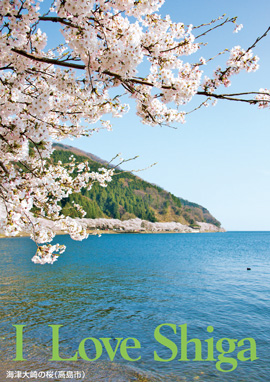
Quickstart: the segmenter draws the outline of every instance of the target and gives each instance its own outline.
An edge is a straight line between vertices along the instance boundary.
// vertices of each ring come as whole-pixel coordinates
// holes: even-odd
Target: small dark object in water
[[[252,269],[248,267],[247,269],[248,271]]]

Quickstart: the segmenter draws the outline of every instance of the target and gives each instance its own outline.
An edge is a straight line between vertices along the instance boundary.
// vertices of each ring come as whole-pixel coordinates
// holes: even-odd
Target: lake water
[[[55,373],[73,371],[62,378],[60,374],[45,378],[32,378],[27,380],[64,381],[136,381],[267,382],[270,374],[270,232],[229,232],[210,234],[132,234],[92,236],[82,242],[74,242],[67,236],[58,236],[57,241],[68,246],[66,251],[54,265],[34,265],[30,260],[35,252],[35,244],[26,238],[0,239],[0,270],[1,274],[0,305],[0,356],[1,364],[0,381],[8,381],[7,371],[51,371]],[[207,359],[206,340],[214,336],[214,345],[221,337],[239,340],[248,337],[256,341],[258,359],[253,361],[239,361],[236,370],[223,373],[216,368],[217,361],[193,361],[195,356],[194,345],[190,343],[188,350],[189,361],[180,361],[181,331],[179,325],[187,324],[188,339],[199,338],[202,344],[202,358]],[[76,361],[48,361],[52,356],[52,331],[50,325],[60,325],[60,357],[71,358],[78,349],[79,344],[85,337],[112,338],[111,345],[113,349],[117,343],[116,338],[136,337],[141,345],[141,349],[131,349],[127,352],[134,358],[141,356],[141,360],[133,362],[124,360],[118,349],[114,360],[110,361],[103,347],[103,355],[92,363],[80,358]],[[172,351],[158,342],[154,337],[154,330],[163,323],[176,324],[177,334],[170,326],[163,327],[161,333],[176,344],[179,352],[175,359],[168,362],[154,361],[154,350],[163,359],[170,359]],[[15,357],[15,328],[11,325],[24,325],[24,357],[27,361],[15,362],[11,360]],[[85,350],[90,359],[95,357],[94,344],[88,339],[85,343]],[[245,346],[226,356],[236,359],[239,350],[250,347]],[[210,334],[206,330],[208,326],[214,326],[214,332]],[[225,370],[231,369],[232,364],[221,364]],[[77,371],[86,374],[82,379]],[[221,353],[215,352],[215,359]],[[224,351],[228,342],[224,341]]]

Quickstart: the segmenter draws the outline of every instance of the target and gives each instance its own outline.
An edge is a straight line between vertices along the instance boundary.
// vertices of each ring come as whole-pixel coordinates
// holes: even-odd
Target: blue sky
[[[113,124],[113,132],[102,131],[88,139],[68,140],[62,142],[93,153],[109,161],[116,153],[121,152],[123,157],[127,158],[139,155],[139,159],[125,167],[129,169],[137,169],[144,168],[157,161],[158,165],[137,174],[148,181],[157,184],[176,195],[200,204],[207,208],[218,219],[227,230],[270,230],[270,114],[270,110],[260,110],[255,106],[220,100],[215,107],[204,108],[188,116],[186,124],[178,126],[177,130],[164,127],[151,127],[142,125],[133,108],[123,119],[111,120]],[[228,25],[207,37],[208,46],[200,51],[199,55],[208,58],[224,49],[239,45],[248,48],[269,26],[270,4],[269,0],[261,0],[255,3],[251,0],[225,1],[207,0],[190,2],[167,0],[161,10],[162,15],[170,14],[173,21],[196,25],[207,22],[225,13],[230,17],[238,16],[238,22],[245,26],[238,34],[233,34],[233,24]],[[251,90],[255,91],[262,87],[270,89],[269,63],[270,65],[270,35],[262,40],[254,51],[260,58],[260,69],[255,73],[244,73],[232,79],[233,85],[226,90],[230,92]],[[215,65],[205,69],[205,74],[211,74]],[[191,106],[200,103],[201,99],[198,95]],[[219,62],[227,62],[224,57]]]

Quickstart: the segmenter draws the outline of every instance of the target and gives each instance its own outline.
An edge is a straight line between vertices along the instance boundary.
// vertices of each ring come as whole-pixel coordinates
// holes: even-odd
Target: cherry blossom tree
[[[91,172],[88,162],[77,164],[73,157],[68,164],[54,163],[50,160],[53,140],[89,136],[100,128],[111,129],[107,116],[120,117],[129,111],[129,104],[121,102],[129,97],[135,99],[138,116],[145,125],[168,125],[185,122],[186,114],[183,107],[196,96],[203,97],[195,111],[207,103],[218,99],[244,102],[264,108],[269,107],[270,93],[268,89],[260,89],[256,92],[225,93],[224,88],[230,85],[231,77],[243,71],[251,72],[258,70],[258,57],[253,55],[252,49],[268,34],[270,28],[247,49],[236,46],[230,50],[217,52],[217,56],[228,54],[223,68],[218,67],[211,77],[203,77],[203,69],[212,58],[200,58],[187,60],[186,56],[198,57],[197,52],[202,51],[208,34],[229,23],[233,24],[234,32],[238,32],[243,25],[236,25],[237,19],[221,17],[196,27],[173,22],[169,16],[162,18],[157,12],[165,0],[57,0],[51,4],[46,0],[41,9],[48,5],[46,11],[41,13],[39,3],[33,0],[2,0],[0,4],[1,35],[0,40],[0,102],[1,106],[0,123],[0,227],[6,235],[13,236],[22,231],[29,232],[37,245],[37,252],[32,261],[38,263],[53,263],[64,249],[64,245],[49,245],[55,235],[56,226],[61,228],[77,241],[87,237],[86,231],[78,219],[62,216],[60,201],[83,188],[91,188],[94,181],[105,187],[113,175],[113,168],[100,168],[98,172]],[[51,26],[61,33],[65,43],[52,47],[48,46],[46,31]],[[149,70],[147,75],[139,76],[138,65],[147,63]],[[73,205],[84,217],[84,212],[78,204]],[[46,220],[51,221],[50,225],[45,224]]]

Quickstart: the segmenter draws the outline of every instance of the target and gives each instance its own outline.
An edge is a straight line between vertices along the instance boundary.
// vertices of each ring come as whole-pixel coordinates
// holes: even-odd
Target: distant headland
[[[96,224],[103,225],[109,224],[110,228],[116,224],[121,229],[125,229],[125,227],[135,227],[140,230],[146,229],[151,231],[176,230],[181,232],[216,231],[220,230],[221,224],[205,207],[176,196],[157,185],[148,182],[130,172],[122,171],[119,167],[115,167],[115,175],[105,188],[94,184],[90,190],[84,190],[80,193],[74,193],[69,198],[63,199],[62,204],[64,214],[73,218],[78,217],[82,217],[78,211],[73,208],[73,203],[81,204],[86,213],[85,218],[92,219],[98,219]],[[75,158],[77,163],[88,161],[91,171],[97,171],[101,167],[111,167],[108,163],[94,155],[70,146],[59,144],[54,144],[54,152],[52,157],[55,162],[61,161],[63,163],[68,162],[72,154]],[[198,222],[211,224],[210,225],[198,224]],[[109,223],[106,219],[114,219]],[[141,219],[142,223],[135,219]]]

